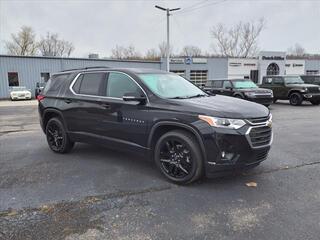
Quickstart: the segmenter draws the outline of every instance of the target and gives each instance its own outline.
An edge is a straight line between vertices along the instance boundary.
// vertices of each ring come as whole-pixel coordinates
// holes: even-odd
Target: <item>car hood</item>
[[[246,89],[234,89],[241,92],[246,92],[261,93],[271,93],[272,91],[272,90],[264,88],[250,88]]]
[[[202,97],[188,99],[174,100],[170,100],[171,103],[174,103],[176,110],[186,111],[199,114],[219,117],[240,119],[251,118],[256,118],[265,117],[269,115],[269,109],[264,106],[263,105],[236,98],[219,95],[214,95],[216,96]]]
[[[311,84],[307,84],[305,83],[303,84],[286,84],[287,87],[302,88],[319,87],[318,85]]]

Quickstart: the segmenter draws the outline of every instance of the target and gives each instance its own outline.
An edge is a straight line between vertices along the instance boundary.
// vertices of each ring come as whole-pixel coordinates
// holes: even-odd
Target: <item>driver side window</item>
[[[223,83],[223,87],[224,89],[231,88],[232,88],[232,85],[230,81],[224,81]]]
[[[114,72],[110,72],[108,77],[107,86],[106,96],[108,97],[121,98],[127,93],[131,93],[137,95],[135,96],[139,96],[141,95],[141,91],[138,85],[130,78],[126,75],[122,73]]]

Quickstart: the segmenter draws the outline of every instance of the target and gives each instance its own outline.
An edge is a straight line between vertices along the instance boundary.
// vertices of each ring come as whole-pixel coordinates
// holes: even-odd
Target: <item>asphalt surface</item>
[[[140,157],[85,144],[77,144],[71,153],[64,155],[55,154],[50,151],[38,124],[37,107],[34,102],[0,102],[0,239],[64,239],[68,240],[79,239],[212,239],[309,239],[320,239],[320,106],[305,105],[300,107],[293,107],[284,102],[270,106],[274,117],[274,142],[268,159],[255,169],[244,173],[217,179],[204,179],[197,183],[187,186],[177,186],[166,181],[151,162]],[[257,183],[256,187],[245,186],[249,182]]]

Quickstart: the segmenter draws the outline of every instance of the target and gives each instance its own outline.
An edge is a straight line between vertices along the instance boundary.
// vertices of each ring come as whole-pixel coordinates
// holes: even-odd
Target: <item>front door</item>
[[[141,96],[145,94],[137,83],[128,75],[122,72],[110,71],[106,80],[104,95],[100,102],[102,106],[98,122],[94,130],[105,138],[114,141],[120,145],[124,145],[128,148],[142,147],[147,145],[146,139],[148,122],[147,121],[147,111],[148,103],[141,103],[137,101],[125,101],[122,99],[124,95],[129,93],[133,95],[137,95]]]

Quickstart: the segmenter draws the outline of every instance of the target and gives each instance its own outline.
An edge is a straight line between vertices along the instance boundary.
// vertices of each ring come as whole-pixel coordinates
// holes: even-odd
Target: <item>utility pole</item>
[[[175,9],[164,8],[157,5],[155,5],[155,7],[161,10],[166,11],[167,19],[167,36],[166,53],[166,69],[169,73],[170,69],[170,39],[169,22],[170,12],[176,11],[182,9],[180,8],[173,8]]]

